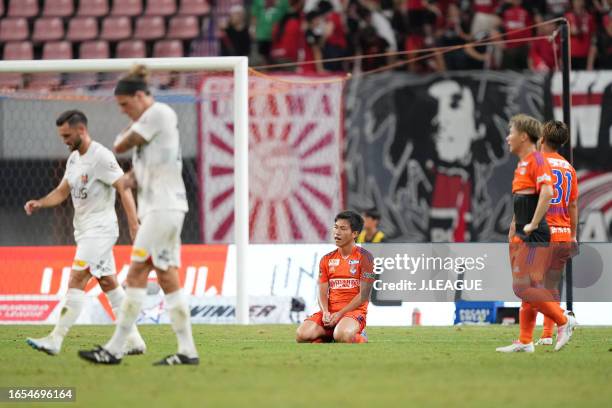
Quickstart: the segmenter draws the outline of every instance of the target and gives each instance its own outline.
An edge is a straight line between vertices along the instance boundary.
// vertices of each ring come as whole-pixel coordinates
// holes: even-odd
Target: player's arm
[[[113,186],[117,191],[127,218],[130,237],[133,243],[136,236],[139,226],[135,201],[131,190],[131,186],[134,185],[133,179],[134,179],[133,171],[130,171],[119,178],[113,185]]]
[[[516,220],[514,214],[513,217],[509,227],[508,238],[509,242],[511,242],[516,232]]]
[[[136,132],[128,130],[119,136],[113,147],[113,151],[118,154],[128,151],[132,148],[138,146],[142,145],[147,143],[147,140]]]
[[[60,204],[68,198],[70,194],[70,187],[67,180],[63,179],[57,187],[44,197],[40,199],[36,200],[31,200],[26,203],[24,207],[26,213],[30,215],[34,212],[42,208],[54,207]]]
[[[524,227],[524,233],[529,234],[538,228],[539,225],[546,213],[550,204],[550,200],[552,199],[553,195],[553,190],[551,185],[547,184],[543,184],[541,187],[538,202],[532,218],[531,222]]]
[[[578,217],[578,213],[577,200],[575,200],[570,202],[568,207],[570,220],[571,235],[572,241],[577,241],[577,233]]]

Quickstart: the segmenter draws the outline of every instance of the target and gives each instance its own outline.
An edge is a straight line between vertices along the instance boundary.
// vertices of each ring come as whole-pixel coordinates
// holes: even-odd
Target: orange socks
[[[533,337],[533,333],[535,326],[535,322],[537,314],[537,309],[530,303],[523,301],[521,305],[519,319],[520,328],[520,332],[519,341],[524,344],[528,344],[532,342]]]

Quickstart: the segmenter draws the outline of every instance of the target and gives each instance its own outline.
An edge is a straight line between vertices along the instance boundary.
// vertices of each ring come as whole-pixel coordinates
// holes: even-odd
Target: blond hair
[[[510,120],[509,125],[514,128],[518,133],[523,132],[527,134],[530,140],[535,145],[539,139],[542,132],[542,127],[541,122],[531,116],[524,114],[519,114],[514,116]]]

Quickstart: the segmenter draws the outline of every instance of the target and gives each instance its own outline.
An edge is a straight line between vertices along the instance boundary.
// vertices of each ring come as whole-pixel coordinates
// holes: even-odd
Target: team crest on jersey
[[[526,173],[526,168],[522,167],[524,168],[521,168],[519,172],[521,175],[525,175]]]
[[[83,184],[87,184],[88,180],[88,176],[86,173],[81,175],[81,183]]]
[[[357,269],[356,265],[352,265],[350,268],[350,272],[353,276],[354,275],[357,273]]]
[[[340,259],[330,259],[328,262],[328,266],[339,266],[340,264]]]

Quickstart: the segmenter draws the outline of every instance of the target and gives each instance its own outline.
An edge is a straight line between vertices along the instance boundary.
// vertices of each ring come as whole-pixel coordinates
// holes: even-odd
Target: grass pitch
[[[249,407],[423,407],[430,406],[459,407],[603,407],[612,405],[612,328],[578,327],[568,347],[556,354],[550,348],[537,348],[535,354],[499,354],[494,351],[497,346],[509,344],[518,334],[518,327],[466,327],[368,328],[369,344],[297,344],[293,341],[295,326],[236,326],[196,325],[193,332],[202,357],[199,367],[152,367],[152,362],[175,351],[175,338],[169,326],[142,326],[141,331],[149,347],[147,355],[124,358],[120,366],[95,366],[79,359],[76,350],[103,343],[112,335],[113,326],[76,326],[66,340],[61,354],[53,357],[33,350],[25,344],[25,338],[43,336],[51,329],[47,326],[0,326],[0,387],[17,386],[76,387],[77,401],[72,403],[44,403],[0,404],[6,406],[129,407]]]

